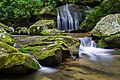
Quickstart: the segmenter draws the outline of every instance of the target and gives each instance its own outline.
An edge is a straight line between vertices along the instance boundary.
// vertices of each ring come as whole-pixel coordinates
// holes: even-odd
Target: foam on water
[[[96,44],[92,39],[91,37],[87,37],[83,38],[79,38],[79,39],[81,42],[79,49],[79,57],[87,57],[91,60],[95,61],[99,61],[106,60],[104,61],[112,59],[112,52],[114,52],[114,50],[112,49],[106,49],[100,48],[96,48]]]

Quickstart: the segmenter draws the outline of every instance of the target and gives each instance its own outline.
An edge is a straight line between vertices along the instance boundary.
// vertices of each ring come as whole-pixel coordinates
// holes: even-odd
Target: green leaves
[[[27,18],[29,20],[30,17],[34,15],[39,15],[39,11],[42,6],[42,1],[40,0],[1,0],[0,3],[0,15],[1,19],[0,17],[0,22],[6,23],[8,25],[15,26],[16,25],[16,20],[17,21],[18,21],[17,25],[21,20],[25,20],[25,22]],[[14,24],[15,24],[15,25],[11,25]]]

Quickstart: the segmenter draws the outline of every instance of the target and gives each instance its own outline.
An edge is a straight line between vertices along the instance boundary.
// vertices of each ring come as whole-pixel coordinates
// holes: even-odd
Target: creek
[[[81,44],[79,48],[79,58],[76,58],[76,60],[73,60],[72,57],[69,58],[64,62],[59,65],[52,68],[50,67],[44,67],[40,65],[42,68],[35,72],[34,73],[24,74],[16,76],[6,75],[2,75],[0,76],[0,80],[119,80],[120,78],[120,56],[112,55],[113,49],[106,49],[96,48],[96,43],[93,42],[91,38],[85,37],[86,38],[79,38],[80,41],[81,39]],[[27,36],[14,36],[15,40],[19,40],[26,37]],[[73,34],[71,35],[76,35],[77,34]],[[83,37],[83,35],[81,36]],[[77,36],[73,36],[75,37]],[[83,39],[83,43],[82,41]],[[85,45],[86,43],[86,47]]]

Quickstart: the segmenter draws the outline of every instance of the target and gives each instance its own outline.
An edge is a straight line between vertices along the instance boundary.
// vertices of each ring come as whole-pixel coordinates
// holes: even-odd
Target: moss
[[[14,41],[9,33],[7,33],[0,25],[0,41],[7,43],[11,45],[15,44],[14,43]]]
[[[33,35],[40,34],[42,30],[43,31],[45,29],[50,28],[54,28],[56,24],[54,21],[55,20],[41,20],[35,23],[36,24],[31,25],[28,31],[28,34]]]
[[[89,11],[88,12],[86,17],[84,21],[81,23],[80,28],[82,30],[87,31],[91,31],[99,20],[103,17],[109,14],[118,13],[120,12],[119,8],[120,4],[120,0],[104,0],[100,5]]]
[[[14,73],[18,74],[24,72],[25,73],[30,71],[26,71],[26,69],[29,70],[38,70],[39,68],[39,66],[37,62],[31,57],[25,54],[22,54],[18,52],[17,53],[13,53],[5,56],[0,57],[0,62],[1,60],[0,64],[1,66],[0,67],[0,71],[5,73],[16,74]],[[11,71],[12,72],[7,72],[9,71]],[[6,71],[7,69],[8,71]],[[5,70],[6,72],[4,72]],[[13,68],[15,69],[12,69]]]
[[[1,53],[8,53],[17,52],[19,51],[15,48],[5,43],[0,41],[0,49]]]
[[[107,42],[105,40],[101,39],[100,41],[99,39],[97,46],[101,48],[106,48],[107,46]]]
[[[4,24],[3,25],[0,21],[0,27],[1,27],[5,30],[10,33],[11,32],[13,31],[9,28],[9,27]]]

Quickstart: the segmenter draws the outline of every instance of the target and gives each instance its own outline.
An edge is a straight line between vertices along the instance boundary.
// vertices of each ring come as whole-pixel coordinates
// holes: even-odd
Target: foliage
[[[37,16],[39,13],[39,11],[42,6],[43,2],[40,0],[1,0],[0,3],[0,15],[1,19],[0,17],[0,22],[4,22],[2,23],[13,26],[20,26],[28,24],[27,25],[31,24],[29,23],[31,18],[34,16]],[[20,24],[22,25],[19,25]]]

